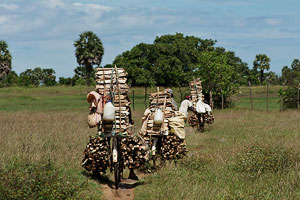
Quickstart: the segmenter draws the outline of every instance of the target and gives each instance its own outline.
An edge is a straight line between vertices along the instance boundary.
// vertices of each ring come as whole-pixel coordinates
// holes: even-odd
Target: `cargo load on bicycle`
[[[204,123],[211,124],[214,122],[214,119],[211,108],[208,104],[204,103],[204,96],[202,90],[202,85],[201,80],[198,78],[194,80],[189,83],[191,95],[191,99],[193,106],[193,113],[188,119],[189,125],[193,127],[198,126],[200,130],[200,131],[204,131]]]
[[[100,172],[105,173],[108,168],[112,171],[114,170],[116,186],[118,189],[118,182],[120,181],[123,171],[126,166],[130,168],[140,168],[146,160],[149,153],[148,148],[143,138],[137,135],[133,134],[133,119],[132,121],[129,93],[129,88],[126,76],[127,74],[123,68],[117,68],[115,65],[115,68],[96,68],[96,90],[89,93],[86,100],[90,103],[88,122],[90,127],[97,127],[97,134],[95,137],[91,138],[85,149],[82,164],[83,167],[94,174],[99,175]]]
[[[185,116],[181,113],[177,111],[177,107],[174,103],[174,101],[172,97],[172,93],[165,91],[159,92],[150,94],[149,100],[150,100],[149,106],[144,113],[142,127],[140,133],[145,139],[151,148],[151,153],[154,163],[156,158],[160,156],[162,160],[175,160],[183,157],[186,153],[187,149],[185,141],[184,120]]]

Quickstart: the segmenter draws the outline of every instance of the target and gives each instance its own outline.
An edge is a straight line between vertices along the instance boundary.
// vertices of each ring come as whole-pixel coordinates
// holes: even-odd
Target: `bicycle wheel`
[[[118,163],[114,163],[114,171],[115,185],[115,189],[118,189],[119,187],[120,178],[120,174],[119,163],[117,162]]]

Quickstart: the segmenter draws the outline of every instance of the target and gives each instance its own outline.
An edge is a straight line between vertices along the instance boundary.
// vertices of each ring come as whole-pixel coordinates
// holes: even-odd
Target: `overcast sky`
[[[152,43],[156,36],[167,34],[173,34],[177,32],[202,38],[217,40],[217,45],[232,51],[251,67],[256,54],[267,54],[271,59],[271,70],[279,74],[283,66],[292,64],[293,59],[300,59],[300,0],[183,0],[69,0],[0,0],[0,40],[5,40],[13,57],[13,68],[18,74],[26,69],[38,67],[55,69],[57,77],[73,76],[73,70],[77,65],[74,53],[74,40],[78,39],[80,33],[87,31],[92,31],[98,35],[103,43],[105,51],[101,65],[110,64],[116,56],[140,43]]]

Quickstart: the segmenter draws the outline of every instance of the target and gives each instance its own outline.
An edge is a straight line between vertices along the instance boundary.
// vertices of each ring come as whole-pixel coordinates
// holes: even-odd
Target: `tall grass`
[[[216,123],[206,129],[206,132],[202,134],[197,134],[188,128],[187,143],[190,151],[188,157],[179,162],[178,166],[169,165],[162,169],[156,174],[146,177],[143,185],[137,188],[135,193],[136,199],[299,199],[300,197],[299,149],[300,129],[298,123],[300,119],[300,113],[296,111],[278,112],[248,111],[250,110],[225,110],[216,112]],[[260,176],[253,176],[251,169],[265,169],[265,173]],[[248,151],[256,147],[260,147],[261,151]],[[247,170],[236,170],[237,166]],[[245,162],[241,162],[241,157],[244,158]],[[249,152],[254,152],[250,157]],[[290,149],[295,153],[291,154]]]
[[[276,108],[266,113],[263,102],[258,102],[262,109],[255,105],[254,110],[249,110],[250,106],[238,106],[243,109],[214,110],[215,121],[214,125],[207,125],[203,134],[197,133],[190,127],[186,127],[187,137],[187,142],[189,153],[188,157],[180,161],[177,166],[169,164],[154,174],[147,176],[135,190],[135,199],[300,199],[300,179],[298,158],[300,143],[299,128],[300,113],[296,111],[288,111],[280,112]],[[70,173],[71,178],[76,186],[83,185],[78,191],[72,194],[70,198],[86,199],[91,198],[99,199],[101,195],[101,188],[99,184],[88,177],[81,167],[82,154],[89,137],[96,134],[96,129],[89,129],[86,123],[88,108],[85,98],[87,93],[94,88],[84,87],[55,87],[51,88],[0,88],[0,165],[1,169],[11,168],[13,162],[34,166],[39,165],[44,166],[50,163],[57,173],[64,170]],[[248,176],[247,172],[236,170],[236,166],[239,161],[239,156],[246,152],[254,146],[258,146],[262,149],[277,147],[285,152],[293,151],[296,156],[291,157],[293,164],[286,168],[283,173],[275,173],[268,171],[260,176]],[[135,122],[135,133],[141,126],[141,120],[144,110],[144,88],[132,88],[130,97],[135,89],[135,110],[133,110],[133,118]],[[179,105],[179,91],[175,88],[175,96]],[[239,102],[246,102],[245,96],[240,95]],[[256,94],[264,95],[259,86]],[[270,87],[271,92],[278,90]],[[147,91],[155,91],[156,88],[152,88]],[[262,159],[261,165],[266,164]],[[275,92],[272,96],[276,99]]]

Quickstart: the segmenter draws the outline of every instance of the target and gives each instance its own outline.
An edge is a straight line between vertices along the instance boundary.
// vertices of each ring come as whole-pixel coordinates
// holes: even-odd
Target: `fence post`
[[[237,90],[236,103],[236,108],[238,108],[238,100],[239,94],[239,90]]]
[[[132,96],[133,102],[133,109],[135,109],[135,91],[133,89],[133,98]]]
[[[299,94],[300,86],[300,82],[298,85],[298,99],[297,108],[299,111]]]
[[[282,95],[280,93],[280,111],[282,111]]]
[[[249,80],[248,82],[249,88],[250,92],[249,90],[250,94],[250,99],[251,105],[251,109],[253,109],[252,95],[251,84]]]
[[[224,98],[222,90],[221,89],[222,97],[221,95],[222,105],[222,109],[224,109]]]
[[[144,106],[146,110],[147,107],[146,103],[147,99],[147,86],[145,86],[145,90],[144,99]]]
[[[267,111],[269,111],[269,89],[268,85],[269,85],[267,81]]]

